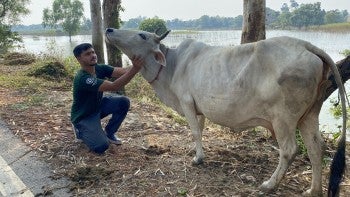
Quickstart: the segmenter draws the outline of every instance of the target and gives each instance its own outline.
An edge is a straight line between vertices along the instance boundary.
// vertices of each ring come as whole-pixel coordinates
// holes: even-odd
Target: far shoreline
[[[350,33],[350,22],[345,22],[347,23],[336,23],[318,26],[311,26],[306,28],[304,27],[298,29],[293,27],[281,29],[270,28],[266,28],[266,31],[277,30],[298,31],[317,31],[333,33]],[[69,35],[60,30],[50,29],[46,29],[48,30],[42,30],[20,31],[15,31],[20,35],[31,36],[45,36],[49,37],[52,36],[67,36]],[[221,29],[173,29],[174,31],[183,32],[209,31],[216,31],[220,30],[225,31],[234,30],[232,31],[242,30],[240,29],[235,29],[223,28]],[[75,35],[91,35],[91,32],[87,31],[82,31]]]

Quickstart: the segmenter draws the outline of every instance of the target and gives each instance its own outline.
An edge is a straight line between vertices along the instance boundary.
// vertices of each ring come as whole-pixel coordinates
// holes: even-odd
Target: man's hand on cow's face
[[[141,69],[145,62],[144,58],[143,58],[140,56],[135,56],[131,59],[132,63],[132,64],[135,68],[140,69]]]

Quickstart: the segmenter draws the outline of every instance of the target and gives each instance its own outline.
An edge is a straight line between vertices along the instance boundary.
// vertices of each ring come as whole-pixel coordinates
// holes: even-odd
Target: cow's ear
[[[163,66],[166,66],[166,60],[164,54],[159,50],[155,50],[157,51],[153,51],[155,52],[155,56],[154,56],[157,63],[158,63]]]

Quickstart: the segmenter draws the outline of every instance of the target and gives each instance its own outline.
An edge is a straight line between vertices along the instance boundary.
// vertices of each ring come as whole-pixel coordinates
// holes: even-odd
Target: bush
[[[157,18],[152,18],[154,19],[146,19],[140,23],[139,28],[140,30],[147,31],[153,33],[157,30],[158,30],[158,33],[161,34],[165,33],[166,31],[167,30],[165,21],[161,19]]]
[[[34,63],[36,60],[35,56],[32,54],[25,53],[13,52],[14,53],[9,53],[5,54],[4,58],[4,62],[2,62],[6,65],[26,65]]]
[[[53,62],[44,63],[44,65],[35,66],[35,67],[28,72],[28,76],[32,76],[46,79],[47,80],[60,80],[64,79],[67,80],[72,80],[73,78],[74,77],[70,74],[69,73],[63,64],[57,61]]]

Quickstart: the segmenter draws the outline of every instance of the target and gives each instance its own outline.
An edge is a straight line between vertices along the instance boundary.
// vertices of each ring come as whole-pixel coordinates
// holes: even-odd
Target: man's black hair
[[[89,43],[83,43],[78,45],[74,48],[73,53],[76,58],[80,56],[83,52],[91,48],[93,48],[93,46]]]

